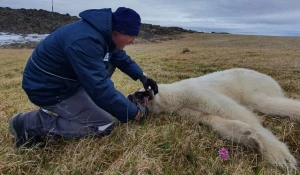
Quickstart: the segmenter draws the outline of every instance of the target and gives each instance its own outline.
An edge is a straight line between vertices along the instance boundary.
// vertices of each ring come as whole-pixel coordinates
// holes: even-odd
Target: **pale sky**
[[[300,36],[300,0],[184,0],[112,0],[108,1],[94,0],[53,0],[54,12],[65,14],[67,13],[76,16],[83,10],[89,9],[112,8],[113,12],[120,6],[132,8],[140,14],[143,23],[155,24],[163,26],[174,26],[206,32],[228,32],[234,34],[261,35],[280,36]],[[52,0],[0,0],[0,6],[3,7],[32,9],[42,9],[52,11]]]

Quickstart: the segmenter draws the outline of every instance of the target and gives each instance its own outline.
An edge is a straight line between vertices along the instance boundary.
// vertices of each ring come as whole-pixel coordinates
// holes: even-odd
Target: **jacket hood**
[[[112,13],[111,8],[107,8],[103,9],[94,9],[86,10],[80,13],[79,15],[83,20],[87,22],[92,26],[98,31],[99,31],[106,41],[109,43],[111,42],[112,22]]]

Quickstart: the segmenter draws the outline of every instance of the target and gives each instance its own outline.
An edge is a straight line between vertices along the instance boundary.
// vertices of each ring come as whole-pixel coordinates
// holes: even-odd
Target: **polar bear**
[[[297,170],[297,161],[289,151],[288,147],[267,129],[263,127],[257,115],[252,111],[255,111],[270,115],[288,116],[293,121],[300,122],[300,101],[290,99],[284,96],[284,92],[276,81],[269,76],[255,71],[243,68],[235,68],[227,70],[211,73],[200,77],[187,79],[169,84],[158,84],[159,92],[155,97],[151,91],[140,90],[130,94],[128,97],[132,102],[145,104],[145,97],[149,97],[149,101],[146,105],[151,113],[159,113],[163,112],[176,113],[181,116],[188,117],[197,117],[201,123],[211,126],[220,136],[231,141],[244,144],[245,146],[257,149],[269,163],[284,170],[289,169]]]

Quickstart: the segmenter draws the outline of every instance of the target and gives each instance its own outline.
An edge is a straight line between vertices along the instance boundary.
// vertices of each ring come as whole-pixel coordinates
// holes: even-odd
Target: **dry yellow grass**
[[[208,127],[200,125],[188,119],[174,115],[150,115],[146,121],[142,123],[119,124],[110,136],[99,139],[84,139],[77,141],[70,141],[52,142],[44,149],[31,149],[22,154],[15,153],[12,148],[13,143],[8,131],[8,120],[15,113],[28,111],[37,108],[29,102],[21,88],[22,72],[28,58],[32,51],[28,49],[20,50],[0,49],[0,91],[0,121],[0,174],[273,174],[282,174],[278,170],[267,166],[266,162],[255,151],[222,139]],[[139,44],[130,46],[126,49],[128,54],[137,61],[148,75],[154,78],[160,83],[168,83],[191,77],[200,76],[214,71],[237,67],[250,68],[268,74],[278,81],[289,97],[300,99],[300,38],[252,36],[212,34],[186,34],[183,38],[154,44]],[[283,141],[288,144],[292,153],[300,161],[300,135],[299,124],[293,123],[286,118],[262,116],[264,125],[275,133]],[[116,88],[126,95],[141,87],[141,83],[133,81],[125,75],[117,71],[113,78]],[[229,151],[229,159],[224,161],[219,158],[218,151],[222,147],[226,147]],[[182,53],[185,48],[189,48],[190,52]]]

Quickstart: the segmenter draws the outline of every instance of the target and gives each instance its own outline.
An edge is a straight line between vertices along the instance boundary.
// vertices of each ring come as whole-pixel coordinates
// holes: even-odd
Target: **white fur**
[[[191,117],[198,117],[201,123],[211,126],[212,128],[224,138],[235,142],[244,144],[246,146],[258,149],[266,160],[272,164],[280,168],[297,169],[297,161],[291,154],[285,144],[277,139],[270,131],[262,126],[259,119],[251,110],[255,110],[266,114],[273,115],[288,116],[292,121],[300,122],[300,102],[295,100],[289,99],[285,97],[281,88],[275,80],[264,74],[252,70],[240,68],[237,68],[208,74],[197,78],[192,78],[169,84],[158,84],[159,92],[148,104],[149,111],[156,113],[165,112],[175,112],[182,116]]]

